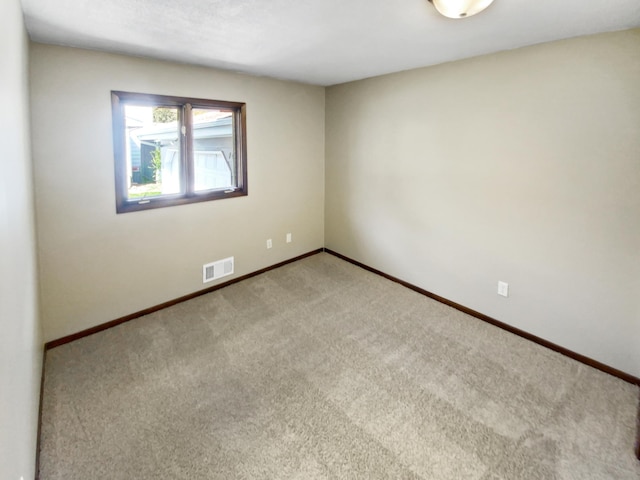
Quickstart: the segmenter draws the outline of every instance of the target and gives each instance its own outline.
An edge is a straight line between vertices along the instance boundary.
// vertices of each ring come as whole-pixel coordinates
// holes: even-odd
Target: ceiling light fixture
[[[446,17],[455,19],[468,17],[476,14],[487,8],[494,0],[427,0],[432,3],[439,13]]]

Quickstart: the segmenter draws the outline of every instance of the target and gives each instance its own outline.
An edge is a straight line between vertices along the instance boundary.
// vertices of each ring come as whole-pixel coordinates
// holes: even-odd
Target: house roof
[[[194,139],[217,138],[232,137],[232,116],[228,116],[205,122],[199,122],[194,124],[193,134]],[[171,122],[167,123],[157,123],[140,128],[136,128],[131,131],[131,135],[140,141],[173,140],[177,135],[177,122]]]

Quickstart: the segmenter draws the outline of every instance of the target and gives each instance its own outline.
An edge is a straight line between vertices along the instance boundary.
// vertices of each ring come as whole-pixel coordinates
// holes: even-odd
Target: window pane
[[[237,197],[247,195],[246,140],[246,107],[245,103],[127,92],[111,91],[112,104],[114,143],[116,211],[122,213]]]
[[[128,187],[128,199],[141,199],[182,192],[181,169],[180,140],[178,120],[178,109],[174,107],[161,107],[139,106],[127,104],[125,108],[126,150],[127,171],[129,180]]]
[[[237,186],[237,170],[235,164],[236,155],[233,134],[234,129],[233,120],[233,112],[230,110],[210,108],[193,108],[192,113],[193,136],[194,186],[194,191],[219,190],[226,190]]]

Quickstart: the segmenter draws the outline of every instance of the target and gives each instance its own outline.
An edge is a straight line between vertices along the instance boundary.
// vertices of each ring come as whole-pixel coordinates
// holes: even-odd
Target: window
[[[120,213],[247,195],[245,103],[240,103],[113,91],[112,98],[116,193],[116,211]]]

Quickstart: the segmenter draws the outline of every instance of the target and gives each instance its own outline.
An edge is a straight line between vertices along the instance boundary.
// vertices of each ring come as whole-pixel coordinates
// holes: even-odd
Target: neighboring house
[[[153,152],[158,148],[161,153],[161,182],[163,195],[180,192],[179,162],[180,162],[178,145],[179,135],[176,122],[165,123],[139,127],[129,127],[129,137],[127,157],[130,163],[131,184],[155,183],[155,169],[152,164]],[[195,190],[205,190],[230,187],[236,183],[233,177],[233,160],[232,118],[231,115],[213,120],[195,123],[194,130]]]

